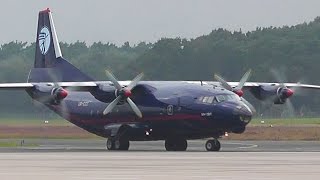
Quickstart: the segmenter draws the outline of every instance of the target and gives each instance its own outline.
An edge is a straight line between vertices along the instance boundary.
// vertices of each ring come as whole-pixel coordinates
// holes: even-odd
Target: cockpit
[[[240,97],[238,95],[234,94],[218,94],[220,95],[212,96],[199,96],[201,97],[197,98],[197,102],[203,104],[214,104],[226,101],[241,101]]]

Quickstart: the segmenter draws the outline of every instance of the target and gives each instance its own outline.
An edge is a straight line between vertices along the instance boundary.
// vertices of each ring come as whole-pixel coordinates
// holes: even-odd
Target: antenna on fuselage
[[[203,86],[203,82],[204,81],[200,80],[201,86]]]

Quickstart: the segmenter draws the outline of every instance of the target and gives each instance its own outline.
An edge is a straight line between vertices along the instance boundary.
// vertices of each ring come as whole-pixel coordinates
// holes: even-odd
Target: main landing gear
[[[186,151],[188,145],[187,144],[187,140],[182,138],[176,138],[172,139],[169,139],[165,140],[165,147],[167,151]]]
[[[221,149],[221,145],[218,139],[214,139],[212,140],[208,140],[205,145],[206,150],[209,151],[219,151]]]
[[[116,138],[112,137],[114,138],[108,138],[106,145],[107,149],[110,150],[128,150],[130,145],[129,140],[126,138]]]
[[[125,151],[129,149],[130,144],[128,139],[126,138],[121,138],[111,137],[113,138],[108,138],[106,145],[107,149],[110,150],[120,150]],[[187,145],[187,140],[182,138],[171,138],[173,139],[169,139],[165,140],[165,147],[167,151],[186,151],[188,144]],[[206,150],[209,151],[218,151],[221,149],[221,145],[218,139],[214,139],[212,140],[208,140],[205,145]]]

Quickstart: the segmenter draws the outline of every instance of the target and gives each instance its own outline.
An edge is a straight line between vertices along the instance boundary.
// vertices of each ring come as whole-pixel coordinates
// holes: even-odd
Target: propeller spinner
[[[129,105],[136,115],[140,118],[142,118],[142,114],[138,107],[136,105],[132,100],[131,98],[130,98],[132,94],[131,90],[135,87],[142,78],[143,77],[143,73],[142,73],[138,75],[132,80],[128,86],[124,87],[120,85],[118,81],[112,73],[107,70],[106,69],[106,74],[107,76],[114,85],[116,89],[115,95],[116,93],[116,99],[115,99],[107,106],[103,112],[104,115],[110,113],[119,102],[125,100]]]

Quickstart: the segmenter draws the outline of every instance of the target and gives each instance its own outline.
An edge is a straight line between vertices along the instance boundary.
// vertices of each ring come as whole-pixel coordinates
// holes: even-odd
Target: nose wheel
[[[214,139],[212,140],[208,140],[205,145],[206,150],[209,151],[219,151],[221,149],[221,145],[218,139]]]

